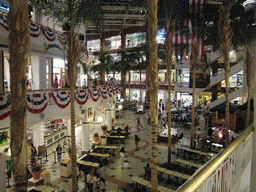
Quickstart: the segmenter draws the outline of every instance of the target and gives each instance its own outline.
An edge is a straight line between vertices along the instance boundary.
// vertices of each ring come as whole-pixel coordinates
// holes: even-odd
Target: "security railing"
[[[179,192],[204,192],[219,191],[223,192],[228,191],[250,191],[250,186],[251,180],[250,176],[251,171],[252,149],[253,134],[254,128],[253,124],[244,131],[244,132],[239,135],[240,136],[224,149],[216,156],[195,173],[192,177],[177,190]]]

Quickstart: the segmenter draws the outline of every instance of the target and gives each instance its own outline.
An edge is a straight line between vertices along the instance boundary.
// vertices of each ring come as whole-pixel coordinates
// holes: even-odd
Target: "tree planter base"
[[[41,171],[37,171],[39,172],[31,172],[32,176],[34,180],[39,180],[40,179]]]

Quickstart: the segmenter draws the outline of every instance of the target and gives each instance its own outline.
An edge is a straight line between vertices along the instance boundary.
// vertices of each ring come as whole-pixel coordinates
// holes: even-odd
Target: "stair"
[[[225,71],[221,72],[221,73],[217,75],[212,77],[210,83],[210,85],[211,87],[219,83],[223,80],[225,80]],[[242,70],[243,70],[244,60],[239,59],[242,60],[238,62],[238,63],[231,67],[230,73],[230,77],[231,76],[236,73],[237,73]]]
[[[202,110],[206,110],[209,105],[209,109],[210,109],[226,101],[226,97],[224,96],[220,98],[202,107]],[[230,101],[238,97],[241,97],[243,92],[243,89],[242,88],[238,88],[238,89],[234,91],[229,94],[229,99]]]

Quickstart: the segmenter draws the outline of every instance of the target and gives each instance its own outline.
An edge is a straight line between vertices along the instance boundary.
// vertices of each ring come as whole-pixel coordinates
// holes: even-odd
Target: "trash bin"
[[[61,176],[64,177],[69,177],[72,173],[71,165],[71,161],[67,159],[63,160],[61,162]]]
[[[101,136],[101,144],[103,145],[107,145],[107,137],[105,136]]]

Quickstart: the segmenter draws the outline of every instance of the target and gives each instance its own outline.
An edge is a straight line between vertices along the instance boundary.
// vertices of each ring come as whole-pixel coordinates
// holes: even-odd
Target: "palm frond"
[[[44,43],[46,53],[49,49],[54,48],[56,48],[60,50],[63,50],[59,45],[55,44],[48,44]]]

